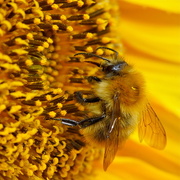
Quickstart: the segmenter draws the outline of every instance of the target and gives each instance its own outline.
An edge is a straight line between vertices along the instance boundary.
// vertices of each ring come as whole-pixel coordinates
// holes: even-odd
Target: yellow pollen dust
[[[34,24],[40,24],[41,22],[42,21],[38,18],[35,18],[34,20]]]
[[[63,21],[67,20],[67,17],[65,15],[61,15],[60,19]]]
[[[84,14],[83,17],[84,20],[87,20],[91,17],[87,14]]]
[[[37,49],[40,53],[41,52],[44,50],[44,47],[42,46],[38,46]]]
[[[41,74],[41,78],[43,81],[47,80],[47,76],[48,75],[44,74],[42,76]]]
[[[56,31],[60,28],[56,25],[53,25],[52,28],[55,32]]]
[[[35,102],[36,106],[40,107],[42,104],[43,103],[39,100],[38,100],[36,101]]]
[[[47,4],[49,4],[50,5],[54,3],[54,0],[47,0]]]
[[[63,92],[61,88],[56,88],[58,89],[53,89],[53,93],[55,94],[59,94]]]
[[[52,101],[52,96],[50,95],[46,95],[46,100],[50,101],[51,99]]]
[[[67,112],[66,110],[62,110],[61,113],[62,116],[64,116],[68,113]]]
[[[98,49],[96,52],[96,54],[100,56],[101,55],[103,55],[104,51],[102,49]]]
[[[41,62],[41,65],[46,65],[47,64],[47,60],[43,58],[40,62]]]
[[[72,26],[68,26],[67,29],[68,32],[72,32],[73,30]]]
[[[62,103],[57,103],[58,108],[62,108],[63,107]]]
[[[77,2],[78,6],[78,7],[82,7],[84,4],[84,2],[80,0]]]
[[[93,38],[93,34],[91,33],[87,33],[86,36],[86,38],[90,39]]]
[[[54,118],[56,116],[56,112],[52,111],[48,113],[51,118]]]
[[[28,66],[32,66],[33,65],[33,61],[30,59],[29,59],[25,61],[25,64]]]
[[[29,33],[26,35],[27,39],[32,40],[33,40],[33,34],[31,33]]]
[[[53,7],[51,8],[55,10],[59,8],[60,7],[56,4],[54,4],[50,7]]]
[[[52,20],[52,17],[50,15],[46,15],[45,18],[46,21],[48,21]]]
[[[48,38],[47,41],[47,43],[52,44],[53,42],[54,41],[50,38]]]
[[[86,52],[90,53],[93,52],[93,48],[89,46],[86,48]]]

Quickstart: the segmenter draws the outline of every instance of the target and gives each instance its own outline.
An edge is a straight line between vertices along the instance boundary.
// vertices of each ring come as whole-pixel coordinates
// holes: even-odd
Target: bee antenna
[[[102,57],[101,56],[90,53],[78,53],[73,56],[82,55],[86,55],[95,57],[99,58],[108,62],[110,62],[110,60],[106,58]]]
[[[99,63],[90,61],[85,61],[85,62],[93,64],[99,67],[101,66]]]
[[[114,52],[115,54],[115,56],[116,60],[118,56],[118,52],[113,49],[106,47],[99,47],[95,50],[97,51],[99,49],[107,49]]]

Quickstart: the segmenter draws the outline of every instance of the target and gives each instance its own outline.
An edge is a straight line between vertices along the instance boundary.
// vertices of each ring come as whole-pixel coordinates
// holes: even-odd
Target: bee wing
[[[141,143],[144,140],[149,145],[157,149],[162,149],[165,147],[166,143],[166,133],[158,117],[149,103],[148,103],[146,108],[143,112],[142,118],[141,119],[139,123],[138,132],[139,130],[139,137]]]
[[[120,102],[118,96],[118,94],[117,93],[114,97],[113,102],[114,106],[113,104],[112,118],[110,120],[109,130],[107,132],[107,139],[105,145],[105,149],[103,165],[104,170],[106,171],[108,167],[112,162],[114,159],[119,146],[120,128],[120,123],[118,123],[116,122],[120,120]]]
[[[115,157],[116,153],[118,149],[119,139],[118,140],[119,134],[118,128],[117,128],[115,129],[114,129],[107,139],[106,141],[105,148],[104,158],[103,165],[104,170],[106,171],[109,165],[111,164]]]

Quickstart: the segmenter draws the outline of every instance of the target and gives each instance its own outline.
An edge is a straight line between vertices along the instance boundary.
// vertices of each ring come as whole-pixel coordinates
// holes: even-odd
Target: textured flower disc
[[[101,156],[100,150],[89,145],[84,139],[77,128],[71,128],[61,124],[59,121],[49,119],[62,117],[77,120],[77,121],[86,117],[91,112],[86,112],[84,106],[76,102],[73,96],[74,92],[81,90],[85,95],[92,94],[92,89],[87,80],[87,76],[100,75],[99,71],[93,63],[83,62],[88,60],[82,56],[74,56],[75,53],[82,52],[92,52],[102,56],[103,50],[95,51],[98,46],[107,46],[112,48],[121,46],[116,21],[112,19],[110,14],[117,10],[114,4],[110,6],[108,1],[94,0],[51,0],[45,1],[17,0],[13,1],[9,0],[5,1],[1,0],[0,3],[0,103],[0,179],[74,179],[87,178],[88,174],[92,173],[92,165],[94,160]]]

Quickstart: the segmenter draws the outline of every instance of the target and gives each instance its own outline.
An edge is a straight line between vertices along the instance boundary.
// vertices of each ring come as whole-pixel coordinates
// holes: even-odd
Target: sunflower
[[[142,4],[138,1],[126,1],[84,0],[25,0],[5,1],[1,0],[0,5],[0,179],[72,179],[76,180],[83,179],[178,179],[180,166],[178,160],[179,156],[178,145],[178,122],[180,114],[177,99],[179,95],[179,59],[180,55],[178,51],[179,12],[176,6],[168,6],[172,2],[160,3],[153,3]],[[99,46],[104,46],[118,50],[119,54],[124,56],[127,61],[137,67],[144,75],[147,81],[147,86],[150,93],[149,100],[159,116],[167,132],[168,142],[166,149],[162,151],[155,150],[139,143],[136,132],[119,153],[107,172],[103,172],[101,160],[103,154],[101,149],[86,142],[78,128],[72,128],[52,119],[60,117],[79,120],[87,115],[91,117],[91,112],[87,112],[84,106],[74,99],[74,91],[82,91],[87,95],[92,94],[92,88],[86,77],[100,74],[93,64],[87,63],[85,58],[74,56],[77,52],[97,53],[102,56],[102,51],[95,52]]]
[[[93,147],[86,143],[78,128],[70,128],[51,118],[59,117],[68,118],[77,120],[88,114],[82,105],[77,102],[73,97],[74,92],[78,90],[82,90],[88,94],[91,93],[91,86],[88,82],[86,77],[96,74],[93,64],[86,66],[82,59],[73,55],[78,52],[94,52],[97,47],[101,45],[105,46],[108,44],[113,47],[116,44],[121,44],[117,37],[113,32],[116,32],[117,21],[113,20],[111,13],[114,14],[117,10],[115,5],[109,6],[109,3],[105,1],[80,0],[30,1],[1,1],[0,8],[0,34],[1,38],[0,51],[0,113],[0,179],[83,179],[93,172],[93,162],[101,157],[101,149]]]

